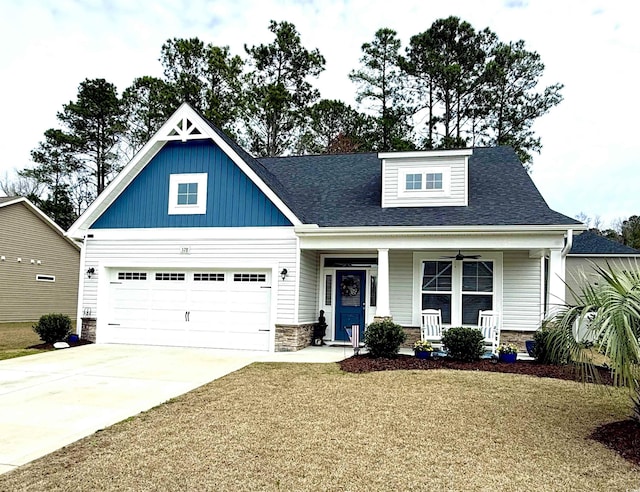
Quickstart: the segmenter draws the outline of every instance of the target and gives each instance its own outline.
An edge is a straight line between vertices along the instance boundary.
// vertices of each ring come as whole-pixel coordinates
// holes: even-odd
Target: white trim
[[[174,129],[178,122],[188,118],[191,122],[202,134],[192,136],[196,139],[211,139],[249,178],[274,204],[293,225],[300,225],[301,221],[296,216],[284,203],[259,177],[229,145],[212,129],[210,125],[187,104],[183,103],[176,111],[131,160],[125,167],[69,229],[66,236],[81,238],[92,223],[96,221],[118,197],[168,141],[182,139],[182,137],[168,137],[169,132]],[[192,127],[188,127],[190,132]]]
[[[491,234],[507,234],[556,233],[560,232],[565,233],[570,229],[587,229],[574,224],[568,225],[472,225],[446,226],[366,226],[344,227],[320,227],[315,224],[305,224],[294,227],[295,233],[300,236],[320,236],[333,235],[337,236],[362,235],[370,235],[381,236],[385,234],[394,234],[413,235],[429,233],[436,234],[454,234],[458,233],[482,235]]]
[[[300,266],[301,262],[301,250],[299,246],[299,238],[296,238],[295,264],[296,274],[294,279],[294,308],[293,319],[295,322],[299,322],[299,307],[301,275],[301,270]],[[282,281],[286,281],[286,278],[282,280],[280,276],[280,272],[277,272],[277,281]]]
[[[412,324],[420,327],[421,300],[422,261],[446,261],[440,257],[451,255],[451,250],[447,251],[414,251],[413,256],[413,297]],[[480,258],[469,261],[491,260],[494,264],[493,309],[502,315],[503,309],[503,252],[464,251],[468,255],[481,254]],[[462,326],[462,307],[461,303],[462,295],[462,272],[461,265],[463,261],[452,259],[452,301],[451,326]]]
[[[576,254],[568,253],[566,257],[585,258],[591,258],[589,257],[598,258],[621,258],[636,259],[640,259],[640,253],[616,254],[605,254],[607,253],[599,254]]]
[[[186,227],[166,228],[156,228],[108,229],[89,229],[87,236],[92,236],[88,239],[113,240],[163,240],[172,239],[188,241],[193,240],[224,239],[296,239],[292,226],[282,227],[213,227],[191,228]]]
[[[206,214],[207,206],[207,195],[208,173],[184,173],[180,174],[170,174],[169,178],[168,215],[189,215]],[[196,196],[197,200],[196,204],[191,205],[183,204],[178,204],[178,194],[179,185],[184,184],[191,184],[196,183],[198,188]]]
[[[86,238],[82,244],[80,252],[80,266],[78,274],[78,294],[77,303],[76,326],[76,332],[81,338],[82,334],[82,319],[84,311],[83,302],[84,298],[85,284],[84,277],[85,273],[86,251]]]
[[[465,149],[445,150],[414,151],[406,152],[384,152],[378,153],[378,159],[396,159],[440,157],[467,156],[471,156],[473,153],[473,148],[469,148]]]

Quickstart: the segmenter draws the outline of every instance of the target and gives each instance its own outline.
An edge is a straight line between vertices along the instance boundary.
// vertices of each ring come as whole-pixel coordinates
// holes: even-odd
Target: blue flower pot
[[[511,363],[517,362],[516,361],[517,357],[517,353],[501,353],[498,358],[500,362]]]
[[[429,359],[431,356],[432,352],[428,351],[415,351],[415,354],[416,358],[421,359]]]
[[[536,344],[535,340],[526,340],[525,343],[526,349],[530,357],[535,357],[534,353]]]

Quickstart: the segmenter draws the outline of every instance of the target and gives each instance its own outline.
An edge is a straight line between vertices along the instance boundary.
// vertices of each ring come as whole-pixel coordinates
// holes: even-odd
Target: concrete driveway
[[[245,366],[260,357],[257,353],[187,348],[111,345],[89,345],[58,351],[0,361],[0,474],[51,452],[97,431]]]
[[[307,362],[330,362],[342,360],[352,354],[352,350],[342,347],[309,347],[298,352],[274,353],[189,348],[119,345],[88,345],[78,347],[0,361],[0,474],[54,451],[79,439],[180,395],[256,361]]]

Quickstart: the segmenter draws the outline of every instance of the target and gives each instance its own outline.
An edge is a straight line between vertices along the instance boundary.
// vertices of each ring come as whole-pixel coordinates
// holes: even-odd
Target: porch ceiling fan
[[[476,259],[481,258],[481,255],[465,255],[461,253],[461,249],[456,255],[452,256],[442,256],[439,258],[446,259],[444,258],[450,259],[454,259],[460,261],[461,261],[467,258],[470,259]]]

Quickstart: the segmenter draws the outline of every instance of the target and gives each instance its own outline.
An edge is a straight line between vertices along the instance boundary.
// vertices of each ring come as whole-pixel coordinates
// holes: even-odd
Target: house
[[[55,312],[65,314],[76,320],[77,311],[80,246],[73,240],[65,236],[64,231],[27,199],[22,197],[0,197],[0,322],[34,321],[44,314]]]
[[[578,292],[581,281],[585,276],[594,283],[598,282],[599,275],[594,269],[594,265],[605,268],[610,267],[620,270],[631,267],[637,269],[640,264],[640,251],[589,231],[585,231],[573,238],[573,243],[566,259],[566,289],[565,298],[570,302],[574,300],[570,292]]]
[[[480,309],[498,310],[504,336],[537,330],[549,298],[564,295],[565,256],[574,230],[585,229],[582,223],[550,210],[512,150],[505,147],[434,151],[325,155],[256,159],[184,103],[68,231],[69,236],[83,241],[79,310],[82,315],[82,335],[102,343],[128,343],[252,349],[270,351],[295,350],[308,345],[321,309],[328,323],[325,341],[347,340],[346,328],[357,325],[361,331],[376,318],[391,317],[414,336],[418,333],[422,308],[441,308],[444,325],[476,325]]]

